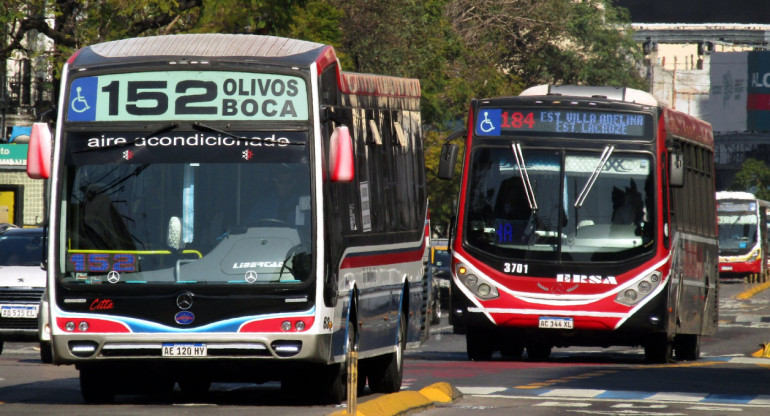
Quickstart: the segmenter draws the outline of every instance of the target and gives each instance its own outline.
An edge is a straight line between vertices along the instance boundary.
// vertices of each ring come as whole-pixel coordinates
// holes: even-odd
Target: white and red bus
[[[628,88],[541,85],[525,90],[520,96],[477,100],[471,102],[456,222],[451,240],[453,282],[452,323],[466,332],[468,356],[475,361],[489,359],[498,350],[505,357],[519,357],[526,348],[528,359],[547,359],[553,347],[626,345],[643,346],[648,360],[659,362],[698,358],[700,337],[717,331],[718,256],[714,190],[713,136],[710,124],[665,107],[648,93]],[[439,177],[451,178],[459,146],[448,142],[443,149]]]
[[[75,364],[79,370],[82,393],[87,402],[111,401],[116,394],[135,391],[167,392],[176,382],[183,391],[206,391],[213,380],[280,381],[292,397],[338,402],[345,398],[347,351],[358,349],[360,389],[366,381],[373,392],[395,392],[401,388],[404,347],[418,345],[426,336],[424,265],[427,206],[420,120],[420,85],[418,80],[342,72],[332,46],[269,36],[208,34],[134,38],[92,45],[78,50],[64,65],[58,118],[49,167],[51,133],[46,124],[36,124],[30,147],[30,177],[50,177],[49,250],[47,260],[48,286],[45,309],[54,364]]]
[[[768,266],[768,209],[770,209],[770,202],[758,199],[752,194],[747,192],[725,191],[716,192],[719,241],[719,267],[720,277],[745,277],[749,276],[762,277],[766,275]]]

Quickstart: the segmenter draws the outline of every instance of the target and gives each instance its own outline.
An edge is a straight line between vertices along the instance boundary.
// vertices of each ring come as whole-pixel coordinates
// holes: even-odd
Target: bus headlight
[[[623,290],[616,296],[615,301],[626,306],[633,306],[651,294],[654,290],[662,281],[660,272],[656,271],[646,276],[635,284]]]
[[[484,277],[480,277],[474,274],[469,274],[467,268],[459,264],[456,268],[457,276],[464,285],[473,292],[474,295],[481,299],[487,300],[497,298],[499,297],[499,293],[493,284],[485,279]]]

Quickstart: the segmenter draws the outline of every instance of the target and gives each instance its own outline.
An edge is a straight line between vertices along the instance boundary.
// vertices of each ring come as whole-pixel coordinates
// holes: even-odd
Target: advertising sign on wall
[[[747,114],[748,52],[733,52],[731,53],[713,53],[710,57],[710,82],[711,86],[710,97],[708,101],[709,110],[705,119],[711,123],[715,132],[744,132],[747,128]]]

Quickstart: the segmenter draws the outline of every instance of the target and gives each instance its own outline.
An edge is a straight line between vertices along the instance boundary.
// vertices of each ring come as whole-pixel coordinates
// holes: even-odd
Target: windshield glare
[[[719,253],[725,255],[730,255],[747,254],[755,245],[757,241],[757,224],[758,222],[756,213],[731,213],[718,213]]]
[[[42,233],[39,235],[8,235],[0,236],[0,266],[39,266],[43,258],[42,253],[42,244],[43,238]]]
[[[65,282],[74,284],[123,283],[298,284],[310,278],[311,262],[310,225],[310,173],[307,158],[292,162],[276,163],[169,163],[69,166],[66,171],[67,182],[64,218],[66,262],[62,267]]]
[[[512,148],[481,148],[474,151],[470,175],[468,211],[465,227],[468,244],[495,255],[513,259],[535,259],[571,261],[614,261],[648,252],[653,247],[653,178],[651,174],[651,159],[646,155],[624,153],[615,150],[606,161],[591,185],[586,186],[597,167],[602,165],[602,151],[590,152],[523,149],[524,169],[520,171]],[[526,196],[527,181],[522,180],[522,173],[528,176],[535,202],[531,205]],[[582,204],[576,204],[577,197],[584,192]]]

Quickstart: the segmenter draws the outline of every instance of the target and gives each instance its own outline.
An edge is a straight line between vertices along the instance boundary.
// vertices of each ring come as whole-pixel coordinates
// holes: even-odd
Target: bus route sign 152
[[[302,78],[286,75],[258,73],[211,71],[156,71],[101,75],[76,78],[70,84],[67,121],[141,121],[164,120],[204,120],[303,121],[308,119],[308,103],[306,83]]]

